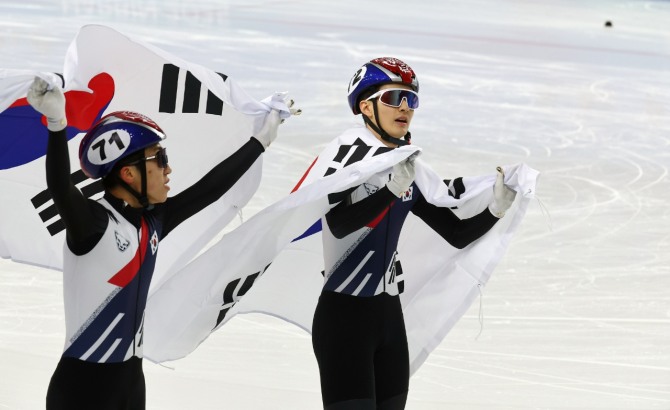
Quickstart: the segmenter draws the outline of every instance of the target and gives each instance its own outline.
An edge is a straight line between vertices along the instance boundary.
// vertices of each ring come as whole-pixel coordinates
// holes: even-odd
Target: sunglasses
[[[168,157],[166,152],[166,148],[160,148],[153,156],[145,157],[129,165],[132,165],[138,163],[139,161],[143,161],[156,160],[158,167],[163,168],[167,168],[168,164]]]
[[[400,107],[404,99],[409,107],[412,111],[413,110],[419,107],[419,97],[417,93],[411,90],[403,89],[396,89],[392,88],[390,89],[384,89],[375,93],[366,99],[367,101],[377,98],[385,105],[396,108]]]

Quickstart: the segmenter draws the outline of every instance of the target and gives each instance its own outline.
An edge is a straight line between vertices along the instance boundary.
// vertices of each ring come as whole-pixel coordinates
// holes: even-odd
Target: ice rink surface
[[[371,58],[390,55],[404,59],[419,75],[422,99],[412,124],[413,143],[424,148],[424,159],[446,178],[492,172],[496,165],[525,162],[542,173],[537,195],[510,249],[478,301],[411,379],[408,409],[582,410],[635,410],[670,409],[670,55],[670,1],[594,0],[425,1],[123,0],[1,0],[0,5],[0,68],[29,68],[60,72],[67,46],[84,23],[106,24],[128,35],[235,78],[252,95],[260,99],[275,91],[288,90],[305,113],[282,125],[279,138],[265,155],[265,173],[260,189],[243,213],[248,217],[287,194],[316,154],[336,135],[361,119],[351,115],[346,104],[346,87],[353,72]],[[149,409],[317,409],[321,406],[317,368],[308,334],[295,326],[265,315],[238,315],[188,357],[164,367],[145,361]],[[0,409],[43,409],[47,385],[60,355],[65,338],[60,273],[0,260]]]

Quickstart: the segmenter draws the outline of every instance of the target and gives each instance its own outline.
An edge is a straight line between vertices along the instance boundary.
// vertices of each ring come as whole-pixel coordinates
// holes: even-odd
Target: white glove
[[[255,134],[254,137],[267,149],[272,142],[276,139],[278,126],[280,125],[281,121],[278,110],[273,109],[266,116],[262,126]]]
[[[285,100],[286,104],[289,109],[290,114],[293,116],[302,114],[302,110],[300,108],[294,107],[295,103],[296,102],[292,99],[288,99],[286,96]],[[284,122],[282,119],[282,123]]]
[[[508,187],[504,183],[504,173],[501,167],[497,167],[497,177],[493,188],[494,194],[493,202],[488,207],[491,213],[498,218],[502,218],[507,210],[509,209],[515,200],[516,192]]]
[[[36,76],[27,94],[27,99],[30,104],[35,110],[44,115],[47,119],[47,128],[51,131],[62,131],[67,125],[65,109],[65,97],[60,87],[50,87],[46,81]]]
[[[408,158],[394,165],[392,171],[393,177],[386,185],[389,190],[397,197],[399,198],[408,191],[415,177],[415,164],[414,162],[415,156],[413,155]]]
[[[267,149],[272,142],[276,139],[277,135],[278,126],[284,122],[284,119],[280,118],[278,109],[272,109],[265,119],[260,129],[255,133],[254,137]],[[293,108],[294,102],[292,99],[286,102],[286,105],[289,109],[291,115],[299,115],[303,112],[298,108]]]

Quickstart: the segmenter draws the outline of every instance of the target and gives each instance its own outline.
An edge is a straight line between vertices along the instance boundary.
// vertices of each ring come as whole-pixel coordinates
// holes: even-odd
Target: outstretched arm
[[[501,167],[497,167],[497,174],[493,189],[493,202],[479,214],[467,219],[460,219],[448,208],[438,207],[427,202],[422,195],[413,208],[412,211],[453,246],[459,249],[463,248],[481,237],[490,230],[512,205],[517,193],[504,184],[504,172]]]
[[[459,219],[449,208],[436,206],[427,202],[422,194],[413,207],[412,212],[425,222],[451,245],[458,249],[462,249],[482,236],[492,228],[498,220],[487,208],[479,214],[467,219]]]
[[[217,200],[227,192],[248,170],[258,158],[270,145],[276,138],[278,127],[283,121],[278,110],[273,108],[267,115],[259,128],[255,130],[249,141],[234,153],[216,166],[196,183],[179,194],[167,200],[164,206],[164,216],[163,237],[181,223]],[[289,99],[284,103],[293,115],[299,115],[301,110],[293,107],[294,101]]]
[[[164,206],[165,213],[164,220],[163,237],[181,223],[217,200],[227,192],[248,170],[263,152],[264,148],[256,138],[252,137],[247,143],[230,156],[221,162],[193,185],[177,195],[168,199]]]

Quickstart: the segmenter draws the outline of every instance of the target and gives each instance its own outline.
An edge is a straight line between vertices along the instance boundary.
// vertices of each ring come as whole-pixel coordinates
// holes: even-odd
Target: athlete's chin
[[[393,131],[395,132],[389,133],[392,137],[399,139],[403,138],[407,133],[408,132],[408,128],[403,128],[397,127],[399,128]]]
[[[167,194],[167,189],[166,192],[162,195],[159,197],[157,197],[155,201],[152,202],[155,204],[164,203],[167,199],[168,195]]]

